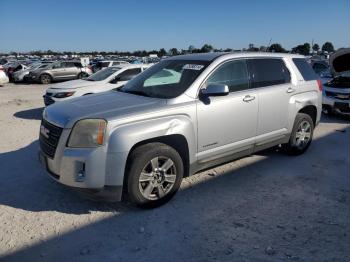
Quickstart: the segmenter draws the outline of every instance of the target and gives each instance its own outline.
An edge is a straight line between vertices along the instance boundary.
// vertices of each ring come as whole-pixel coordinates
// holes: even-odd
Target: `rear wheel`
[[[82,72],[78,75],[78,79],[82,79],[89,76],[88,75],[88,74],[84,72]]]
[[[167,202],[172,198],[179,188],[183,177],[183,163],[181,158],[177,151],[171,147],[161,143],[151,143],[139,147],[132,152],[129,159],[129,166],[127,174],[127,183],[128,195],[131,201],[132,202],[142,207],[150,208],[159,206]]]
[[[40,77],[40,82],[43,84],[50,84],[52,81],[52,79],[50,75],[46,74],[42,74]]]
[[[299,155],[303,153],[307,150],[310,145],[312,141],[314,128],[314,124],[312,119],[309,115],[302,113],[298,113],[296,117],[291,136],[289,142],[283,145],[282,146],[283,150],[288,154],[293,155]]]

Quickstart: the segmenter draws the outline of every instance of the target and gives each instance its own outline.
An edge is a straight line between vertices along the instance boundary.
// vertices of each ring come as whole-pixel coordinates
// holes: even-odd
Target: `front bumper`
[[[121,201],[122,199],[123,186],[105,186],[97,188],[93,187],[87,187],[86,188],[87,184],[79,184],[78,187],[76,183],[70,183],[68,178],[68,180],[63,178],[68,176],[67,174],[61,175],[57,174],[50,169],[48,157],[39,149],[38,156],[39,162],[50,176],[52,178],[56,181],[67,186],[72,188],[77,191],[85,195],[85,196],[94,200],[111,201]],[[78,178],[74,182],[84,182],[84,178],[78,175],[72,175]]]
[[[331,110],[333,112],[344,115],[350,115],[350,100],[342,100],[330,97],[328,97],[324,95],[322,105],[323,103],[323,108],[327,110]]]

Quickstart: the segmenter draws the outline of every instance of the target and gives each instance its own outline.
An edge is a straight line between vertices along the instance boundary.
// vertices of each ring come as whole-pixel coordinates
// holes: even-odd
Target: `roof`
[[[203,53],[195,54],[181,55],[168,58],[166,59],[177,60],[197,60],[208,61],[212,61],[218,58],[219,57],[236,58],[243,57],[280,57],[278,58],[285,57],[300,58],[304,58],[304,56],[295,54],[278,53],[260,52],[214,52],[212,53]]]

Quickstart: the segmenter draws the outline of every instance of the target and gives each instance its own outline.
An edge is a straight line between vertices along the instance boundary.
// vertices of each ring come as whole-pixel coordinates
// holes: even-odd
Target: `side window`
[[[120,74],[119,73],[119,77],[125,77],[129,76],[133,77],[140,73],[141,73],[141,68],[132,68],[134,69],[130,69],[126,70]]]
[[[251,59],[247,60],[248,64],[251,74],[251,80],[252,88],[256,88],[261,87],[276,85],[287,83],[291,81],[290,73],[282,60],[283,59],[269,58],[262,58],[258,59]]]
[[[303,77],[305,81],[317,80],[318,78],[317,74],[314,71],[311,66],[307,62],[304,58],[294,58],[292,59],[294,63]]]
[[[52,65],[52,69],[58,69],[63,68],[63,64],[62,66],[63,63],[56,63]]]
[[[130,80],[140,73],[141,73],[141,68],[132,68],[134,69],[129,69],[124,71],[118,75],[117,74],[116,78],[109,82],[112,84],[114,84],[118,82],[119,81],[128,81]]]
[[[208,79],[206,83],[206,87],[210,84],[219,84],[228,85],[230,92],[233,92],[248,89],[249,87],[249,79],[246,61],[244,60],[234,61],[228,62],[219,67]]]

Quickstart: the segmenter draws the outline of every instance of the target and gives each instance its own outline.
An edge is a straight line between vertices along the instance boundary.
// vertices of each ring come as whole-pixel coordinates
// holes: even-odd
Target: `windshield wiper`
[[[120,89],[116,90],[118,91],[131,94],[144,96],[146,97],[150,97],[150,95],[142,91],[136,90],[125,90]]]
[[[90,81],[94,81],[96,80],[90,79],[84,79],[83,80]]]

